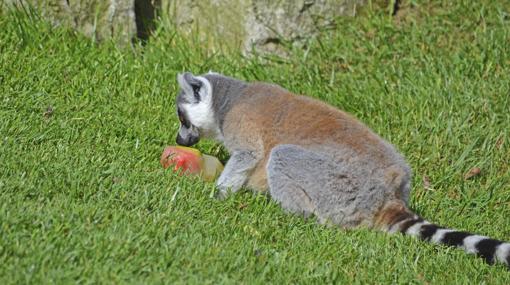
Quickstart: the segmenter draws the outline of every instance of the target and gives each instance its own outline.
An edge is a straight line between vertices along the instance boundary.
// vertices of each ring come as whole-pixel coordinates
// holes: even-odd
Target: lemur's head
[[[222,130],[226,115],[234,104],[242,97],[243,91],[248,85],[246,82],[216,73],[210,72],[200,76],[195,76],[188,72],[177,75],[180,90],[177,99],[177,111],[181,125],[176,140],[177,144],[187,146],[191,146],[195,144],[202,138],[211,138],[219,141],[223,141],[223,137]]]
[[[213,109],[213,94],[212,86],[208,79],[202,76],[195,76],[188,72],[177,75],[177,78],[180,89],[177,99],[177,112],[180,122],[180,126],[176,141],[177,144],[185,146],[191,146],[195,144],[202,138],[216,138],[220,131]]]

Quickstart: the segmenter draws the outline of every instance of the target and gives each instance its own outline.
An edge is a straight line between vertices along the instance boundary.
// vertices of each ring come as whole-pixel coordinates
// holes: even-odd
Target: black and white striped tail
[[[388,232],[400,232],[406,235],[414,236],[426,241],[434,243],[458,247],[463,249],[467,252],[477,255],[484,259],[487,263],[492,264],[496,262],[500,262],[506,265],[510,270],[510,243],[466,232],[449,229],[430,223],[415,215],[399,221],[388,228]]]

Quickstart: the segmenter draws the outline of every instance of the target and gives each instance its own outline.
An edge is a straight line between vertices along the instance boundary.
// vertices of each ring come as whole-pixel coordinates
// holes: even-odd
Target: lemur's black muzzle
[[[178,134],[176,139],[176,143],[179,145],[184,146],[188,146],[186,147],[192,146],[197,143],[198,143],[199,139],[199,136],[188,136],[185,138],[181,137],[180,134]]]

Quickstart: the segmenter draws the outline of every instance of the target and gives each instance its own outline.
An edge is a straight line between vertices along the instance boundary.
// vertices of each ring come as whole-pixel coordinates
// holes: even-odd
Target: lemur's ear
[[[178,74],[177,78],[179,85],[184,92],[186,97],[190,102],[197,103],[201,100],[201,90],[204,85],[202,81],[189,72],[186,72],[182,74]]]

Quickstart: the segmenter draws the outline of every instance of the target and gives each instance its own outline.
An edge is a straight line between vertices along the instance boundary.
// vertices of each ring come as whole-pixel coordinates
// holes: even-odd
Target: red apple
[[[202,171],[203,165],[203,161],[201,153],[197,149],[179,146],[169,146],[162,152],[160,163],[165,169],[173,165],[174,167],[174,171],[178,171],[180,169],[182,173],[189,174],[198,174]]]
[[[206,181],[214,181],[223,169],[223,166],[219,160],[215,157],[201,154],[199,150],[192,148],[180,146],[167,146],[164,150],[161,156],[160,163],[165,169],[173,165],[174,166],[173,170],[185,174],[200,175]]]

